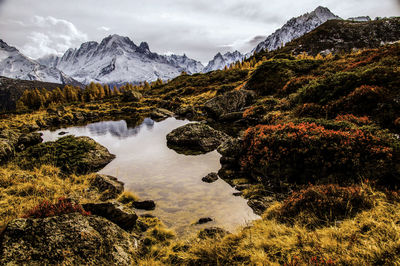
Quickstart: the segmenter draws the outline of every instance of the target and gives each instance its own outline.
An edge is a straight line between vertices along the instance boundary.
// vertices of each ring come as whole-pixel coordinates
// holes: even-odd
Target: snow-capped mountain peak
[[[298,17],[290,19],[283,27],[277,30],[269,36],[262,42],[257,45],[257,47],[252,50],[251,55],[255,52],[259,52],[262,50],[268,50],[270,51],[275,50],[281,47],[287,43],[302,36],[318,27],[319,26],[329,20],[336,19],[341,19],[341,18],[332,13],[329,9],[325,7],[319,6],[313,11],[309,13],[304,14]]]
[[[53,59],[52,61],[45,58],[39,59],[43,62],[51,63],[64,72],[70,75],[81,82],[86,84],[92,81],[103,83],[118,84],[129,82],[153,81],[159,78],[165,80],[173,78],[177,76],[183,71],[190,73],[196,73],[201,71],[203,67],[201,63],[187,57],[186,55],[182,56],[174,55],[166,56],[151,52],[149,45],[145,42],[141,42],[138,47],[129,37],[128,38],[115,34],[106,37],[99,43],[93,41],[84,43],[79,48],[67,50],[63,56],[57,60]]]
[[[238,61],[242,61],[244,57],[239,51],[235,51],[233,52],[228,52],[223,55],[219,52],[214,56],[214,57],[203,70],[204,73],[216,70],[220,70],[224,68],[226,66],[228,66]]]
[[[55,68],[46,66],[41,64],[40,63],[25,56],[17,49],[0,40],[0,76],[3,76],[16,79],[29,80],[33,80],[51,82],[56,83],[67,84],[80,85],[77,81]]]

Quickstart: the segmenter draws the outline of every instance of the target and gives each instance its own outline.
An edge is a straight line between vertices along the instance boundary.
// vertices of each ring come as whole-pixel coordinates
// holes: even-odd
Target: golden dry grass
[[[29,210],[38,205],[41,201],[46,200],[54,202],[61,197],[65,197],[75,199],[82,203],[91,199],[95,199],[98,195],[95,193],[88,192],[89,183],[93,175],[77,176],[73,175],[68,177],[62,176],[59,169],[52,166],[44,165],[39,168],[30,171],[22,170],[17,166],[12,165],[0,167],[0,227],[4,226],[11,220],[19,217]]]

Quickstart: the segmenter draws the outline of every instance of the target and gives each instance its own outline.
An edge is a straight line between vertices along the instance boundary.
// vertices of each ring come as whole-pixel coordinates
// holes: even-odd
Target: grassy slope
[[[319,60],[309,58],[294,60],[271,59],[255,69],[219,71],[191,76],[183,75],[166,84],[144,93],[145,97],[141,102],[140,108],[147,108],[148,104],[174,109],[193,105],[199,113],[205,101],[217,94],[243,86],[247,81],[246,88],[255,90],[261,95],[257,100],[245,113],[244,117],[250,127],[259,124],[277,124],[311,122],[341,131],[345,131],[350,128],[363,130],[375,135],[391,137],[391,132],[399,132],[400,117],[398,105],[399,93],[399,71],[400,44],[369,50],[328,59]],[[400,211],[398,199],[394,194],[379,192],[375,189],[362,187],[373,194],[373,207],[365,210],[357,210],[355,215],[341,217],[341,221],[327,225],[321,222],[319,227],[310,228],[305,222],[304,216],[311,213],[302,213],[294,215],[291,224],[276,219],[283,203],[276,203],[265,213],[264,217],[252,226],[218,240],[210,239],[186,242],[171,241],[172,235],[166,229],[149,229],[146,247],[136,256],[140,264],[166,263],[197,264],[254,264],[311,263],[315,260],[323,260],[326,265],[330,262],[354,264],[368,263],[383,264],[393,264],[398,263],[400,248],[399,226],[396,222],[400,219]],[[91,196],[83,194],[87,177],[72,177],[68,179],[59,178],[57,169],[47,167],[23,171],[11,165],[2,167],[0,174],[1,215],[3,224],[13,218],[18,216],[42,199],[53,200],[60,196],[68,196],[76,194],[83,200]],[[46,117],[47,113],[42,110],[31,114],[17,115],[2,119],[1,124],[6,126],[19,128]],[[117,98],[106,102],[92,103],[100,110],[120,106]],[[367,90],[367,97],[363,97],[354,92],[363,85],[379,87],[384,90]],[[336,116],[353,113],[355,121],[337,121]],[[363,123],[361,117],[368,117],[368,124]],[[13,206],[21,206],[13,211]],[[269,80],[272,75],[276,80]],[[353,108],[356,106],[369,108]]]

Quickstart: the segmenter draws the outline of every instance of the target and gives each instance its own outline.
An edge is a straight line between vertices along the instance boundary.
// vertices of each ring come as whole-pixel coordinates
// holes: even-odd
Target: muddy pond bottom
[[[189,236],[203,228],[214,226],[220,227],[232,232],[254,220],[259,218],[247,204],[245,199],[232,195],[237,191],[221,179],[211,184],[202,182],[201,178],[212,172],[217,172],[220,168],[220,154],[216,151],[201,155],[182,155],[168,148],[166,142],[166,135],[174,129],[190,122],[173,118],[158,122],[146,118],[139,126],[129,127],[126,121],[110,121],[94,123],[84,126],[63,128],[53,131],[42,131],[44,141],[53,141],[61,137],[58,133],[63,132],[67,135],[86,136],[90,137],[109,149],[110,152],[116,155],[115,159],[98,173],[115,176],[121,181],[125,183],[125,190],[134,192],[142,200],[150,199],[156,201],[156,209],[152,211],[143,211],[137,210],[138,214],[149,213],[159,218],[170,228],[174,230],[180,237]],[[211,217],[214,221],[201,225],[193,225],[201,218]]]

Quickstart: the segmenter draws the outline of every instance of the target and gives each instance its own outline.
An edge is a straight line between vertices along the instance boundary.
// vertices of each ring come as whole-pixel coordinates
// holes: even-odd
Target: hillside
[[[282,48],[277,50],[275,54],[299,54],[304,52],[314,56],[320,53],[324,54],[344,52],[349,52],[354,49],[373,48],[377,48],[383,44],[395,42],[400,39],[400,18],[390,18],[371,21],[366,21],[362,22],[343,20],[329,20],[314,30],[295,40],[287,44]],[[257,59],[267,55],[268,53],[263,52],[256,55]]]
[[[16,108],[16,103],[22,95],[24,91],[36,88],[44,88],[48,90],[52,90],[58,87],[62,87],[65,85],[61,84],[37,81],[21,80],[8,78],[0,76],[0,112],[5,112],[14,111]]]

